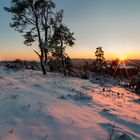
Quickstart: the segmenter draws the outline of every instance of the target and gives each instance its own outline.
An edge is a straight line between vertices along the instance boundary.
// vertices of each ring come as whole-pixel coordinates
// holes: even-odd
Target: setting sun
[[[120,58],[119,59],[122,61],[126,59],[126,57],[122,55],[118,57]]]

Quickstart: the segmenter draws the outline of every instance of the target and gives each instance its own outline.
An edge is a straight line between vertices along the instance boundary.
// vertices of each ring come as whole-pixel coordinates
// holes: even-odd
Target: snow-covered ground
[[[49,73],[48,76],[43,76],[41,72],[25,70],[23,71],[7,71],[2,68],[0,70],[0,140],[118,140],[119,136],[121,140],[125,140],[123,136],[125,134],[136,140],[140,140],[140,98],[134,94],[118,86],[116,87],[109,85],[105,89],[97,84],[93,84],[87,80],[69,77],[64,77],[58,74]]]

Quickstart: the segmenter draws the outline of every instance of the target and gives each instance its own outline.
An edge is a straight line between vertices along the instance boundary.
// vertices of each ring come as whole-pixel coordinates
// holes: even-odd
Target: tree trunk
[[[64,57],[61,58],[62,63],[63,71],[64,76],[67,76],[66,67]]]
[[[66,67],[64,58],[65,58],[64,54],[63,53],[63,42],[61,38],[60,37],[61,47],[61,59],[63,70],[64,77],[65,76],[67,76]]]
[[[45,61],[45,65],[47,65],[48,57],[48,49],[45,49],[44,51],[45,59],[44,63]]]
[[[41,54],[38,53],[38,52],[34,50],[35,53],[39,56],[41,68],[44,76],[45,75],[47,74],[47,71],[45,67],[45,60],[43,60],[44,58],[44,54],[42,48],[41,50]]]
[[[41,49],[40,62],[43,74],[44,75],[48,74],[47,73],[45,65],[45,59],[44,61],[45,58],[44,57],[45,53],[43,51],[41,47]]]
[[[41,68],[44,76],[45,74],[46,76],[47,72],[45,66],[42,59],[40,59]]]
[[[44,54],[42,41],[41,36],[41,31],[40,31],[38,17],[36,13],[33,8],[33,7],[32,5],[33,12],[35,16],[35,22],[37,30],[39,43],[39,47],[41,52],[41,56],[38,52],[34,51],[36,52],[40,59],[41,68],[44,76],[45,74],[46,76],[47,72],[45,67],[45,63],[44,56],[46,54]]]

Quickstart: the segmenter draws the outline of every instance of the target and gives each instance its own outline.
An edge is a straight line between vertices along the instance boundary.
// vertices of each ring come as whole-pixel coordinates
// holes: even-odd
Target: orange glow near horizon
[[[8,55],[4,55],[0,57],[0,60],[13,60],[17,59],[26,60],[39,60],[38,56],[34,53],[30,53],[32,54],[16,54]],[[69,58],[86,59],[95,59],[94,53],[93,55],[89,54],[91,55],[82,54],[78,54],[74,53],[74,54],[71,53],[67,54],[71,57]],[[140,57],[135,56],[137,55],[134,56],[130,55],[132,56],[128,57],[121,55],[120,57],[119,55],[119,60],[124,61],[122,60],[131,59],[140,59]],[[106,60],[110,60],[118,58],[118,55],[111,55],[113,56],[109,55],[105,55]]]
[[[13,60],[17,59],[26,60],[39,60],[38,56],[35,54],[33,50],[38,50],[37,44],[34,44],[34,45],[30,47],[26,46],[22,43],[22,40],[17,40],[19,41],[15,42],[10,41],[7,46],[7,44],[5,43],[2,44],[3,48],[2,47],[0,52],[1,52],[0,58],[1,62],[3,60]],[[103,50],[105,55],[104,56],[106,60],[112,60],[118,58],[118,57],[121,58],[125,57],[125,59],[140,59],[140,54],[138,50],[129,46],[128,46],[127,50],[126,48],[119,47],[116,45],[113,46],[115,47],[111,47],[111,45],[108,47],[104,47],[103,45]],[[76,42],[75,46],[73,47],[68,47],[66,48],[66,52],[71,58],[88,59],[93,59],[97,58],[95,56],[96,44],[89,48],[84,44],[82,45],[78,43],[80,42]],[[87,46],[91,46],[91,44],[87,44]]]
[[[38,56],[33,52],[33,48],[27,48],[27,49],[20,51],[22,50],[16,50],[15,52],[11,51],[11,53],[7,52],[8,51],[3,51],[2,55],[0,57],[1,62],[3,60],[13,60],[17,59],[26,60],[39,60]],[[130,53],[131,52],[125,51],[125,53],[115,51],[111,52],[111,51],[104,50],[105,54],[105,58],[106,60],[110,60],[118,58],[121,60],[132,59],[140,59],[140,57],[139,52],[135,53],[135,55]],[[93,49],[92,53],[90,50],[82,50],[78,51],[78,48],[74,48],[73,46],[73,48],[66,51],[66,52],[71,58],[88,59],[94,59],[96,58],[94,53],[95,53]]]
[[[1,62],[2,61],[7,60],[15,60],[16,59],[27,60],[31,61],[32,60],[39,60],[37,55],[34,53],[30,54],[26,54],[18,53],[19,54],[5,55],[0,57]]]

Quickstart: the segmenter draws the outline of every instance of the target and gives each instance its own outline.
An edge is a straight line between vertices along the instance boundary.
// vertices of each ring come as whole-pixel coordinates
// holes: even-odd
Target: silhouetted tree
[[[96,50],[95,54],[96,58],[96,62],[95,69],[97,70],[94,70],[100,72],[103,67],[105,66],[106,68],[106,64],[104,56],[104,50],[103,52],[102,47],[97,47]]]
[[[55,28],[55,30],[52,42],[53,42],[53,46],[54,46],[52,50],[52,55],[56,57],[59,57],[61,60],[62,65],[63,69],[63,72],[65,76],[67,75],[66,64],[65,65],[65,60],[67,56],[66,52],[65,51],[67,46],[68,46],[72,47],[75,43],[74,40],[75,42],[75,38],[73,36],[74,33],[70,32],[69,28],[66,26],[62,24],[59,25],[59,26]]]
[[[104,50],[103,52],[102,47],[97,47],[96,50],[95,55],[96,57],[96,61],[100,63],[104,61],[105,60],[104,55]]]
[[[59,11],[60,12],[55,12],[55,3],[50,0],[11,0],[11,6],[9,7],[5,7],[4,9],[12,14],[12,23],[10,23],[10,26],[20,33],[22,33],[25,39],[24,43],[29,46],[30,46],[34,43],[33,42],[37,41],[38,43],[39,51],[41,52],[34,51],[39,57],[42,70],[44,75],[47,73],[45,65],[46,65],[48,58],[49,47],[50,48],[51,48],[53,43],[54,33],[56,34],[56,30],[59,25],[62,24],[63,12],[63,10]]]

